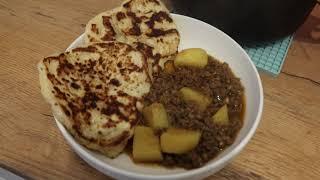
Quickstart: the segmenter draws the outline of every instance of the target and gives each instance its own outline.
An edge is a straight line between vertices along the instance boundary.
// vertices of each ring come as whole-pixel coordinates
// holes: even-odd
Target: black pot
[[[317,1],[315,0],[172,0],[171,2],[172,8],[174,12],[196,18],[204,21],[218,28],[237,40],[243,41],[252,40],[267,40],[284,37],[292,33],[301,25],[312,10]]]

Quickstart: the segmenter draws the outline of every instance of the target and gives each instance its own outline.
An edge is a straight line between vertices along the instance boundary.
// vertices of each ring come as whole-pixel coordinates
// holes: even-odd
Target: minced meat
[[[170,74],[163,72],[159,73],[155,78],[149,94],[145,98],[146,105],[156,102],[162,103],[167,111],[170,125],[174,127],[201,131],[202,135],[199,143],[195,149],[188,153],[180,155],[172,154],[164,154],[164,159],[162,163],[167,166],[172,166],[183,167],[188,169],[200,167],[213,158],[228,146],[232,144],[238,132],[242,126],[242,116],[244,109],[244,97],[243,99],[244,90],[239,78],[235,77],[227,63],[222,63],[210,57],[207,66],[202,69],[186,67],[178,67],[175,72]],[[204,112],[201,111],[192,104],[188,104],[179,97],[178,92],[182,87],[189,87],[211,97],[213,101]],[[211,118],[224,104],[227,104],[229,117],[229,124],[225,126],[213,124]]]

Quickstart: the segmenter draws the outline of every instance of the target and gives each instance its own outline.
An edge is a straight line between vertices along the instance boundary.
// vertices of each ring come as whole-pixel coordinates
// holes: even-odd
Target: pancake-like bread
[[[147,71],[144,55],[139,51],[126,44],[118,42],[108,42],[104,43],[93,44],[86,47],[80,47],[56,56],[47,57],[38,64],[40,79],[41,92],[47,102],[51,104],[54,115],[80,143],[91,149],[97,150],[110,157],[115,157],[122,151],[126,144],[128,139],[132,137],[134,127],[138,119],[138,109],[141,108],[141,103],[143,96],[149,92],[150,86],[150,80]]]
[[[112,41],[118,41],[127,43],[140,50],[144,53],[147,58],[150,73],[157,73],[166,61],[173,58],[177,52],[180,39],[176,26],[168,10],[160,0],[125,0],[121,6],[112,10],[101,13],[89,21],[86,27],[85,34],[85,43]]]

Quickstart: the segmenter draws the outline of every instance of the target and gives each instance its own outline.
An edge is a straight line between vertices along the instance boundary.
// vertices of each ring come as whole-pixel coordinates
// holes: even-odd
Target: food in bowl
[[[154,77],[154,81],[149,92],[144,99],[145,103],[145,107],[142,112],[143,118],[139,127],[139,134],[142,128],[154,129],[153,139],[160,139],[151,141],[149,147],[147,138],[143,138],[134,136],[133,145],[133,159],[138,162],[159,162],[163,165],[173,167],[173,166],[182,167],[187,169],[200,167],[213,158],[226,148],[232,144],[243,124],[243,116],[245,108],[244,93],[244,89],[239,79],[232,72],[227,63],[222,63],[210,56],[202,49],[196,48],[184,50],[178,53],[174,61],[168,61],[164,70]],[[143,151],[147,157],[135,156],[136,151]],[[139,141],[143,141],[144,149],[138,146]],[[147,152],[155,152],[153,159]],[[150,145],[157,143],[160,145]],[[158,152],[162,152],[161,157]]]
[[[149,90],[152,76],[160,71],[166,61],[176,55],[180,39],[179,34],[168,10],[159,0],[125,0],[120,7],[101,13],[89,21],[85,30],[85,42],[83,46],[56,56],[47,57],[39,63],[40,80],[41,90],[44,97],[51,104],[54,116],[59,120],[80,143],[88,148],[99,151],[109,157],[114,158],[122,152],[128,141],[132,136],[135,125],[137,121],[138,110],[142,108],[141,99]]]
[[[205,86],[193,84],[192,79],[198,77],[199,83],[204,84],[201,79],[209,79],[214,77],[218,92],[223,94],[219,88],[225,88],[218,80],[225,78],[226,73],[221,76],[217,72],[223,72],[220,67],[233,75],[227,64],[216,61],[202,49],[196,48],[185,50],[177,54],[178,45],[180,36],[170,15],[166,16],[160,12],[166,10],[161,6],[146,16],[140,11],[135,15],[146,19],[154,17],[152,20],[135,23],[137,19],[132,17],[130,11],[124,13],[130,22],[130,28],[138,26],[141,31],[147,22],[155,25],[145,32],[158,32],[157,36],[151,37],[149,33],[138,35],[126,35],[118,39],[119,35],[115,34],[110,35],[111,39],[88,42],[82,47],[43,60],[39,66],[41,86],[44,96],[52,106],[54,116],[60,121],[79,143],[90,149],[96,150],[111,158],[117,157],[123,150],[128,140],[133,139],[133,157],[135,162],[157,162],[167,166],[174,167],[195,168],[203,166],[207,161],[213,158],[224,148],[231,144],[242,124],[241,116],[230,137],[224,136],[235,123],[233,105],[229,105],[230,97],[214,96]],[[172,99],[180,98],[179,102],[185,105],[181,108],[171,109],[162,98],[152,98],[153,94],[158,94],[152,89],[149,93],[150,82],[153,86],[166,76],[178,78],[176,84],[181,80],[184,81],[176,91],[177,97],[167,97]],[[94,25],[106,26],[98,30],[103,32],[111,30],[119,30],[118,24],[114,24],[114,20],[117,16],[105,14],[101,18],[109,19]],[[177,112],[177,117],[187,112],[182,109],[190,107],[190,112],[196,112],[193,123],[187,117],[180,122],[171,117]],[[196,152],[200,146],[205,147],[207,142],[215,145],[215,151],[209,148],[203,150],[200,156],[193,156],[192,152]],[[202,125],[198,122],[207,123],[209,117],[212,128],[221,129],[223,133],[205,131],[207,124]],[[240,83],[238,95],[242,97],[239,101],[240,112],[244,111],[243,89]],[[72,74],[67,74],[69,70],[77,74],[79,83],[72,84],[71,80],[75,79]],[[105,80],[99,80],[90,74],[95,71],[102,76]],[[71,98],[67,95],[59,97],[60,91],[76,98],[76,107],[72,106],[75,98]],[[212,74],[204,72],[210,67],[214,67],[218,71]],[[190,155],[195,158],[195,162],[188,166],[186,164]],[[136,77],[130,73],[138,73],[141,81],[136,82]],[[80,115],[73,116],[73,109],[80,110]],[[61,75],[55,73],[59,68],[66,72]],[[50,64],[43,65],[47,59],[55,59]],[[208,141],[204,144],[203,137],[211,138],[212,142]],[[54,72],[54,78],[45,74],[50,71]],[[74,53],[80,49],[87,52],[83,54]],[[156,0],[150,1],[144,0],[149,3],[158,4]],[[72,92],[79,87],[82,93]],[[128,2],[140,3],[144,1],[132,0]],[[53,87],[56,82],[62,90]],[[132,62],[123,64],[127,58]],[[100,47],[104,44],[108,44],[108,48]],[[87,30],[84,37],[89,37]],[[110,102],[105,99],[116,99]],[[68,56],[60,60],[60,56]],[[233,80],[241,81],[233,76]],[[190,80],[190,84],[182,85]],[[90,26],[94,29],[92,20]],[[153,84],[149,79],[154,78]],[[143,101],[145,108],[141,107]],[[200,76],[194,76],[197,72]],[[205,117],[202,121],[199,117]],[[91,138],[95,135],[99,138]],[[141,3],[139,7],[144,7]],[[123,78],[123,82],[118,80]],[[209,116],[204,116],[210,112]],[[212,138],[212,134],[217,135]],[[160,26],[164,24],[169,26]],[[170,101],[166,102],[170,105]]]

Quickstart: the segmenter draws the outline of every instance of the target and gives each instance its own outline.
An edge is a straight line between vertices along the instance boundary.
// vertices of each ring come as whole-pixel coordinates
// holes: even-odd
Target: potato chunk
[[[154,129],[163,129],[168,127],[169,125],[167,114],[167,113],[164,107],[161,103],[154,103],[149,106],[145,107],[142,112],[144,117],[147,122],[148,126],[152,127]]]
[[[227,125],[229,123],[228,110],[227,105],[225,105],[221,107],[215,114],[212,118],[213,122],[217,124],[223,125]]]
[[[168,74],[170,74],[174,72],[175,71],[174,62],[170,60],[166,62],[165,61],[164,68],[164,72]]]
[[[183,129],[174,128],[170,128],[160,136],[160,141],[162,152],[177,154],[183,154],[188,152],[195,148],[198,144],[201,136],[201,134],[199,131],[195,131]]]
[[[197,91],[187,87],[184,87],[179,90],[181,96],[185,102],[190,103],[188,102],[194,103],[198,106],[201,111],[202,109],[202,111],[206,109],[208,105],[212,102],[212,99]]]
[[[133,157],[134,161],[139,162],[157,162],[162,160],[163,158],[161,153],[159,141],[159,137],[156,136],[153,131],[152,128],[143,126],[136,126],[134,131],[133,148]]]
[[[187,66],[191,67],[202,68],[206,66],[208,62],[208,56],[205,50],[204,50],[200,48],[192,48],[188,49],[185,49],[178,53],[174,61],[174,65],[178,67],[179,66]]]

